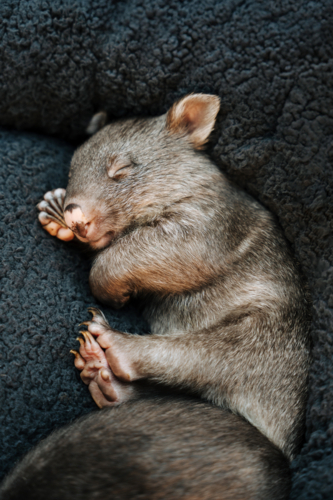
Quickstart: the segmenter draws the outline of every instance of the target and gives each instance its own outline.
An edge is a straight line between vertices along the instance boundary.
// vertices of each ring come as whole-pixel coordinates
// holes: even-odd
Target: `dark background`
[[[89,259],[74,247],[50,237],[39,225],[35,206],[46,190],[66,186],[67,171],[74,148],[84,137],[84,130],[94,112],[105,108],[111,117],[161,114],[176,99],[189,92],[209,92],[221,96],[222,107],[208,151],[223,171],[276,214],[307,276],[314,304],[313,319],[314,362],[311,373],[306,438],[301,454],[293,463],[293,499],[333,499],[333,174],[333,5],[331,0],[265,0],[185,1],[133,0],[124,1],[0,0],[0,206],[0,245],[1,249],[0,286],[0,391],[1,475],[5,473],[24,452],[53,429],[95,408],[85,387],[78,379],[69,350],[75,346],[79,323],[88,317],[87,307],[95,303],[88,286]],[[106,311],[111,324],[122,330],[142,333],[147,328],[131,305],[120,312]]]

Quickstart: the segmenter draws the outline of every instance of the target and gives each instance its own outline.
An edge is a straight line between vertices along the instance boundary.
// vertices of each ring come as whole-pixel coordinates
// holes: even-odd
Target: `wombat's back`
[[[241,418],[223,410],[198,401],[165,397],[131,402],[115,408],[92,414],[53,434],[36,447],[7,478],[0,491],[2,500],[26,499],[43,500],[134,499],[184,499],[199,500],[236,499],[276,500],[288,498],[290,483],[290,474],[287,461],[279,450],[255,429]]]

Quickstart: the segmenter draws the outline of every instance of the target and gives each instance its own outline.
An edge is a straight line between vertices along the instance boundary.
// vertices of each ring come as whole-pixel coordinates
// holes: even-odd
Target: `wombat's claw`
[[[59,188],[52,191],[45,193],[44,198],[37,206],[41,212],[45,214],[50,219],[55,221],[59,223],[62,227],[67,228],[63,217],[64,201],[66,193],[65,189]]]
[[[78,337],[77,339],[80,343],[79,353],[74,350],[69,351],[75,355],[74,363],[76,368],[81,371],[81,377],[84,383],[89,386],[90,392],[97,405],[101,408],[107,406],[118,404],[128,398],[132,390],[127,384],[120,381],[115,377],[110,368],[103,350],[99,345],[91,334],[87,331],[80,331],[84,338]]]
[[[87,321],[81,324],[84,324],[89,327],[93,322],[108,328],[109,324],[105,316],[102,311],[97,308],[93,307],[88,307],[88,312],[92,314],[93,317],[91,321]]]
[[[39,219],[42,224],[43,225],[47,225],[49,221],[53,221],[65,228],[67,227],[63,219],[49,204],[46,200],[44,200],[38,204],[37,207],[41,212]]]
[[[94,341],[94,339],[91,334],[90,334],[88,330],[83,330],[85,331],[80,331],[80,332],[83,336],[84,337],[85,345],[87,345],[93,341]]]
[[[80,323],[79,326],[79,327],[84,326],[89,326],[91,322],[89,321],[84,321]]]
[[[41,211],[38,217],[40,222],[46,231],[50,234],[64,241],[71,241],[74,237],[74,233],[66,226],[63,215],[64,202],[66,193],[65,189],[60,188],[47,192],[44,196],[44,200],[39,203],[36,207]]]
[[[74,363],[76,368],[80,370],[83,370],[85,366],[85,362],[84,360],[77,351],[73,350],[70,350],[70,353],[74,354],[75,358],[75,359]]]
[[[76,357],[74,358],[79,359],[81,358],[79,353],[78,352],[74,350],[70,350],[70,354],[71,353]]]
[[[107,321],[104,315],[99,309],[93,307],[89,307],[88,310],[92,315],[93,317],[91,321],[87,320],[80,323],[79,326],[85,326],[89,327],[93,322],[105,325],[105,326],[109,326]]]
[[[100,310],[97,308],[93,307],[89,307],[88,310],[88,312],[92,314],[94,320],[96,316],[100,316],[106,321],[105,317],[101,310]]]
[[[84,347],[85,343],[83,339],[81,337],[77,337],[76,340],[80,342],[80,346]]]
[[[48,201],[51,206],[62,216],[64,208],[64,202],[66,194],[66,190],[62,188],[58,188],[54,190],[47,192],[44,196],[44,200]]]
[[[103,335],[102,334],[111,330],[110,326],[107,320],[102,312],[96,308],[92,307],[87,310],[92,314],[93,318],[89,321],[85,321],[80,324],[86,326],[88,331],[95,336]],[[82,333],[84,332],[79,332]]]

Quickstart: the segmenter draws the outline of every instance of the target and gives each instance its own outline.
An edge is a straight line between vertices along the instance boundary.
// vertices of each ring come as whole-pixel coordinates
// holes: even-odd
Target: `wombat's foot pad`
[[[71,351],[75,356],[74,364],[76,368],[81,371],[81,378],[88,387],[93,399],[100,408],[115,405],[130,399],[133,395],[134,389],[129,383],[119,380],[112,371],[106,358],[105,352],[91,334],[89,330],[91,326],[93,330],[97,325],[101,328],[110,328],[101,312],[96,309],[91,308],[90,310],[94,315],[93,321],[81,323],[88,326],[88,331],[81,331],[83,338],[76,339],[80,342],[79,353],[75,351]]]
[[[44,196],[44,200],[39,203],[36,207],[41,211],[38,217],[40,222],[46,231],[53,236],[55,236],[61,240],[66,241],[71,241],[74,237],[74,232],[66,226],[63,215],[64,203],[66,193],[65,189],[60,188],[47,192]]]

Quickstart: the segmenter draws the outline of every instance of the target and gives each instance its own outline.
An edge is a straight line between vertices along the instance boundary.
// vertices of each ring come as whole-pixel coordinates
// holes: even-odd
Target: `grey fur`
[[[290,458],[294,458],[302,436],[308,372],[310,362],[308,329],[309,307],[306,291],[298,270],[287,244],[272,215],[253,199],[231,183],[205,155],[194,150],[185,135],[171,133],[166,126],[166,117],[118,122],[107,126],[76,151],[73,159],[65,202],[89,203],[89,207],[101,207],[100,234],[112,230],[115,235],[113,243],[97,254],[90,275],[90,283],[94,295],[102,301],[121,307],[132,295],[146,298],[144,313],[151,325],[152,335],[138,338],[124,333],[119,341],[141,377],[194,391],[210,401],[242,415],[275,443]],[[109,156],[120,153],[130,155],[134,164],[131,173],[118,183],[107,178],[105,165]]]
[[[290,485],[290,476],[287,462],[282,453],[249,424],[228,412],[197,401],[165,397],[161,399],[135,401],[90,415],[52,434],[27,455],[11,476],[5,481],[0,491],[2,500],[89,500],[127,499],[154,500],[170,499],[203,500],[266,500],[270,499],[281,500],[287,498]]]
[[[228,181],[207,156],[193,149],[187,129],[173,129],[166,115],[158,118],[129,120],[108,125],[77,150],[73,159],[64,207],[74,203],[80,206],[88,219],[95,220],[95,237],[110,234],[106,248],[90,245],[98,251],[89,277],[93,294],[103,302],[120,307],[133,295],[143,300],[145,315],[151,325],[152,335],[140,337],[108,329],[115,354],[108,360],[113,371],[121,380],[124,376],[121,366],[124,359],[130,368],[130,380],[138,390],[133,394],[142,395],[142,380],[188,391],[241,416],[225,416],[234,419],[241,430],[243,417],[251,423],[254,439],[264,439],[256,429],[269,439],[290,461],[298,450],[302,439],[310,357],[309,325],[309,304],[305,286],[286,242],[273,217],[261,205]],[[116,180],[108,176],[108,158],[125,154],[132,162],[124,177]],[[250,475],[255,498],[260,498],[260,490],[267,482],[268,453],[265,457],[267,468],[255,467]],[[286,498],[287,492],[282,469],[277,466],[274,498]],[[222,498],[252,498],[250,494],[238,497],[233,487],[222,481],[222,486],[228,493]],[[226,425],[225,432],[236,443],[239,433]],[[242,474],[241,466],[236,459],[232,466],[240,483]],[[143,423],[144,431],[158,415],[151,410],[148,426]],[[201,445],[205,447],[211,436],[202,436]],[[60,433],[55,440],[55,448],[62,446]],[[117,352],[121,352],[120,362],[113,365]],[[198,420],[193,433],[199,432],[201,424]],[[230,450],[226,452],[225,465],[231,457]],[[29,468],[35,454],[26,460]],[[189,477],[188,491],[192,485]],[[177,419],[171,424],[177,427]]]

